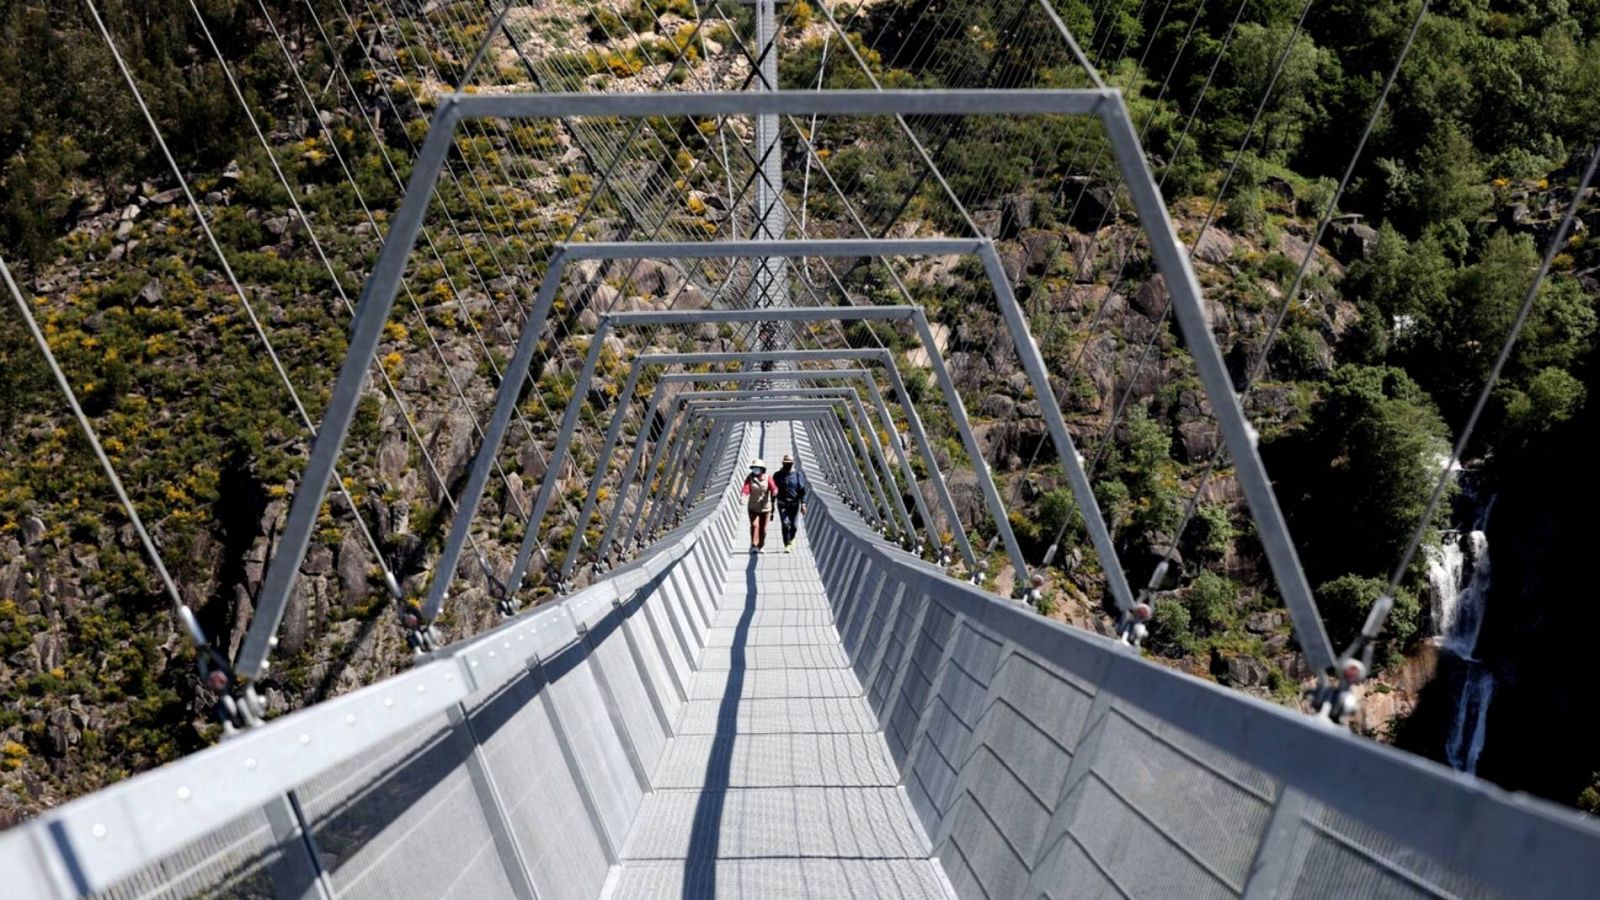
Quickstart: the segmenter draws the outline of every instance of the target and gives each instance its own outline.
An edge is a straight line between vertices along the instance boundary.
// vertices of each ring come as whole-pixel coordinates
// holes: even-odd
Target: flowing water
[[[1459,771],[1474,773],[1485,741],[1487,715],[1496,684],[1492,670],[1475,656],[1492,579],[1491,555],[1485,531],[1493,504],[1493,497],[1474,514],[1471,531],[1446,533],[1443,542],[1427,549],[1426,561],[1430,593],[1430,612],[1439,646],[1462,660],[1465,670],[1445,751],[1448,762]]]
[[[1491,559],[1485,531],[1475,529],[1465,534],[1449,533],[1443,542],[1428,549],[1426,559],[1431,598],[1431,615],[1437,637],[1442,646],[1464,659],[1472,659],[1483,620],[1491,577]]]

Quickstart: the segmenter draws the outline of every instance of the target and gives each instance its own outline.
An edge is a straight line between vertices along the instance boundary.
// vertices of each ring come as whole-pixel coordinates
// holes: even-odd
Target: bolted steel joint
[[[424,619],[419,610],[409,609],[402,615],[402,625],[406,631],[406,641],[416,656],[422,656],[432,652],[442,645],[442,638],[432,622]]]
[[[234,736],[242,730],[258,727],[264,724],[266,712],[265,703],[251,684],[246,684],[241,691],[221,694],[214,708],[214,713],[223,726],[224,737]]]
[[[1342,726],[1359,712],[1359,703],[1352,689],[1353,685],[1344,680],[1341,673],[1340,679],[1327,681],[1313,692],[1313,707],[1317,716],[1333,725]]]
[[[1148,637],[1148,627],[1147,623],[1153,614],[1153,608],[1146,600],[1142,599],[1125,613],[1118,625],[1118,635],[1124,643],[1137,648],[1142,646],[1142,641]]]

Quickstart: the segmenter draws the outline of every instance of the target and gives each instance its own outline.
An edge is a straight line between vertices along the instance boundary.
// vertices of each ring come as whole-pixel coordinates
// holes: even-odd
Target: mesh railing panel
[[[1358,896],[1383,900],[1411,900],[1415,898],[1498,898],[1504,896],[1481,886],[1373,828],[1320,805],[1309,802],[1297,829],[1291,866],[1299,865],[1290,897],[1318,900]]]
[[[260,898],[301,897],[310,894],[316,875],[302,840],[279,841],[264,810],[253,810],[171,855],[143,869],[109,889],[92,896],[99,900],[161,900],[202,896],[239,898],[245,900]]]
[[[900,691],[886,718],[886,737],[897,758],[903,762],[934,689],[940,661],[945,647],[951,639],[955,621],[954,615],[924,596],[927,609],[915,641]]]
[[[310,782],[301,791],[304,811],[330,882],[342,898],[414,896],[477,898],[508,895],[511,889],[466,763],[474,748],[464,728],[450,726],[441,716],[435,725],[388,752],[352,762]]]
[[[583,798],[565,766],[557,764],[563,757],[556,731],[539,697],[537,677],[530,673],[474,705],[470,717],[474,732],[482,743],[486,766],[494,781],[514,839],[541,898],[592,898],[598,896],[609,866],[599,834],[588,816]]]
[[[882,717],[886,715],[888,702],[896,678],[908,655],[908,649],[914,636],[912,632],[917,620],[917,611],[925,600],[902,589],[896,592],[901,595],[901,601],[894,610],[884,654],[872,683],[868,689],[868,700],[873,709]]]
[[[1102,780],[1092,776],[1081,785],[1070,836],[1094,865],[1132,897],[1232,898],[1239,892],[1208,865],[1166,834],[1153,820],[1142,815]]]
[[[1104,723],[1104,730],[1092,768],[1095,778],[1122,803],[1124,817],[1138,817],[1161,834],[1160,840],[1225,882],[1241,889],[1247,878],[1255,849],[1271,815],[1273,796],[1258,783],[1239,782],[1230,773],[1138,726],[1122,714],[1122,704],[1114,704]]]

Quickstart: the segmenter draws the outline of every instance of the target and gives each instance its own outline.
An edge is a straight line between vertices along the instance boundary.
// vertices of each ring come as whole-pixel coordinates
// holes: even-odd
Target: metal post
[[[671,529],[682,517],[683,511],[693,497],[691,489],[694,477],[712,443],[716,427],[721,424],[719,420],[706,419],[701,423],[680,465],[675,479],[670,485],[666,503],[663,509],[662,526]]]
[[[625,506],[628,494],[643,455],[643,450],[660,405],[661,393],[653,395],[620,482],[616,499],[612,506],[600,544],[597,549],[597,558],[604,560],[611,544]],[[666,437],[667,427],[665,422],[657,439],[657,445]],[[643,485],[640,489],[640,503],[643,499]]]
[[[708,452],[703,453],[701,463],[690,486],[690,497],[700,497],[705,489],[708,479],[723,451],[726,441],[728,427],[726,423],[716,423],[711,440],[711,444]]]
[[[264,673],[268,657],[310,541],[343,442],[354,419],[364,385],[400,285],[409,255],[420,231],[442,167],[453,144],[453,133],[461,115],[453,94],[441,99],[417,159],[404,197],[359,301],[346,354],[312,446],[310,457],[298,483],[285,526],[256,597],[254,615],[235,664],[236,675],[249,682]]]
[[[1067,429],[1041,354],[1013,292],[1007,275],[992,242],[985,242],[980,254],[1024,369],[1028,375],[1048,428],[1068,477],[1069,482],[1117,606],[1125,616],[1131,615],[1135,601],[1079,454]],[[1027,573],[1019,569],[1019,578],[1027,578]]]
[[[611,456],[620,435],[643,368],[636,363],[632,368],[622,391],[618,396],[616,408],[606,432],[601,453],[597,458],[594,471],[586,491],[584,503],[576,521],[574,536],[569,544],[560,573],[560,581],[565,582],[569,580],[574,570],[580,548],[581,537],[586,528],[598,502],[598,494],[609,468]],[[625,492],[626,485],[621,485],[618,490]]]
[[[817,420],[815,433],[824,450],[825,456],[833,467],[832,478],[851,505],[862,511],[863,516],[870,516],[870,503],[864,495],[864,491],[858,489],[852,468],[845,460],[844,452],[836,438],[835,430],[830,428],[825,420]]]
[[[925,466],[936,479],[939,498],[947,516],[953,536],[970,569],[976,573],[978,567],[977,558],[965,532],[965,528],[943,476],[914,403],[896,367],[890,366],[887,371],[893,390],[905,410],[916,443],[922,454]],[[930,529],[934,526],[930,520]]]
[[[854,495],[856,507],[874,529],[881,530],[883,526],[882,519],[863,478],[860,466],[835,414],[831,414],[820,419],[819,431],[831,445],[836,461],[848,486]]]
[[[852,410],[847,404],[844,408],[845,415],[850,421],[850,428],[845,430],[840,422],[841,433],[847,430],[861,461],[861,468],[867,476],[866,482],[877,502],[877,508],[883,510],[880,519],[880,527],[886,527],[894,522],[894,511],[883,488],[876,469],[873,464],[873,458],[866,444],[860,435],[861,425],[856,421]]]
[[[659,456],[666,464],[662,467],[653,464],[645,470],[646,494],[641,497],[641,502],[635,513],[623,541],[625,549],[632,542],[641,525],[647,521],[653,521],[659,498],[665,491],[668,479],[675,470],[675,466],[689,440],[694,424],[692,412],[685,408],[683,426],[674,428],[671,439],[660,450]]]
[[[562,418],[556,443],[549,456],[545,477],[541,482],[515,561],[507,579],[508,593],[520,589],[534,549],[537,545],[543,519],[561,478],[561,471],[566,461],[570,444],[596,368],[610,324],[610,316],[602,316],[598,322],[582,368]],[[546,282],[553,280],[559,282],[562,267],[553,262],[546,275]],[[576,525],[577,534],[581,536],[582,522]]]
[[[1019,584],[1027,583],[1029,570],[1011,526],[985,457],[971,429],[963,403],[944,362],[942,355],[936,352],[935,338],[919,306],[912,319],[925,346],[930,350],[929,359],[948,406],[957,413],[956,424],[967,453],[976,473],[979,486],[1014,569]]]
[[[905,529],[903,540],[908,540],[915,537],[915,527],[909,511],[905,505],[899,486],[894,477],[894,471],[889,465],[882,443],[870,416],[854,388],[847,388],[847,394],[854,411],[852,419],[859,422],[858,433],[864,431],[870,439],[869,444],[883,476],[882,486],[892,501],[894,510],[898,512]]]
[[[778,116],[773,112],[756,116],[756,150],[760,168],[756,179],[757,231],[755,237],[759,240],[780,240],[785,236],[787,208],[782,199],[783,174]],[[751,90],[762,93],[775,92],[777,88],[778,50],[774,0],[754,0],[754,14],[760,78],[752,79]],[[763,256],[757,260],[757,271],[751,285],[750,308],[789,306],[786,262]],[[775,349],[782,342],[762,340],[762,350]]]
[[[697,446],[690,466],[686,466],[681,474],[679,489],[674,498],[673,516],[672,520],[675,524],[682,521],[686,510],[692,506],[697,496],[695,486],[708,465],[716,446],[719,430],[725,423],[714,420],[708,422],[704,436]]]
[[[1255,522],[1262,545],[1292,620],[1296,637],[1310,664],[1322,674],[1335,668],[1335,655],[1257,447],[1257,434],[1244,413],[1210,329],[1197,280],[1187,254],[1183,252],[1162,197],[1153,180],[1125,104],[1120,95],[1112,95],[1100,108],[1100,116],[1152,249],[1171,296],[1170,305],[1201,379]]]
[[[938,548],[940,544],[938,535],[935,531],[935,522],[927,506],[914,471],[907,457],[904,444],[874,379],[866,379],[870,398],[890,437],[890,442],[920,518],[930,547]]]
[[[559,286],[559,274],[542,282],[533,307],[526,320],[512,359],[503,373],[494,411],[472,466],[443,552],[434,573],[434,581],[420,614],[423,624],[431,623],[439,614],[478,506],[516,404],[521,386],[526,377]],[[564,265],[559,248],[549,261],[550,270],[558,274]],[[508,592],[513,592],[521,585],[515,580],[507,582]]]
[[[676,503],[678,483],[690,466],[690,460],[694,458],[709,435],[709,423],[702,421],[696,421],[687,433],[687,437],[681,450],[672,463],[662,491],[658,496],[646,533],[652,537],[656,536]]]

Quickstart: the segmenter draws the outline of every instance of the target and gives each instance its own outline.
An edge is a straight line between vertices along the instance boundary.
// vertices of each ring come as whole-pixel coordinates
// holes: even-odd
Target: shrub
[[[1317,595],[1335,651],[1342,650],[1358,635],[1372,606],[1386,590],[1387,584],[1381,579],[1346,575],[1321,585]],[[1394,593],[1394,604],[1377,647],[1374,659],[1376,666],[1388,665],[1418,632],[1421,608],[1417,598],[1408,590],[1401,588]]]
[[[1218,559],[1224,556],[1238,535],[1233,525],[1227,508],[1221,504],[1209,503],[1202,503],[1190,528],[1192,539],[1192,549],[1213,559]]]
[[[1238,589],[1237,585],[1226,577],[1209,572],[1202,572],[1191,585],[1187,597],[1188,612],[1192,626],[1203,635],[1213,634],[1225,629],[1234,618]]]
[[[1228,202],[1226,211],[1220,222],[1233,231],[1244,233],[1258,233],[1265,229],[1266,223],[1265,199],[1262,192],[1255,188],[1247,188],[1237,192]]]
[[[1153,649],[1172,655],[1186,655],[1193,651],[1194,641],[1191,614],[1184,604],[1173,598],[1161,598],[1156,601],[1149,625],[1149,638]]]

